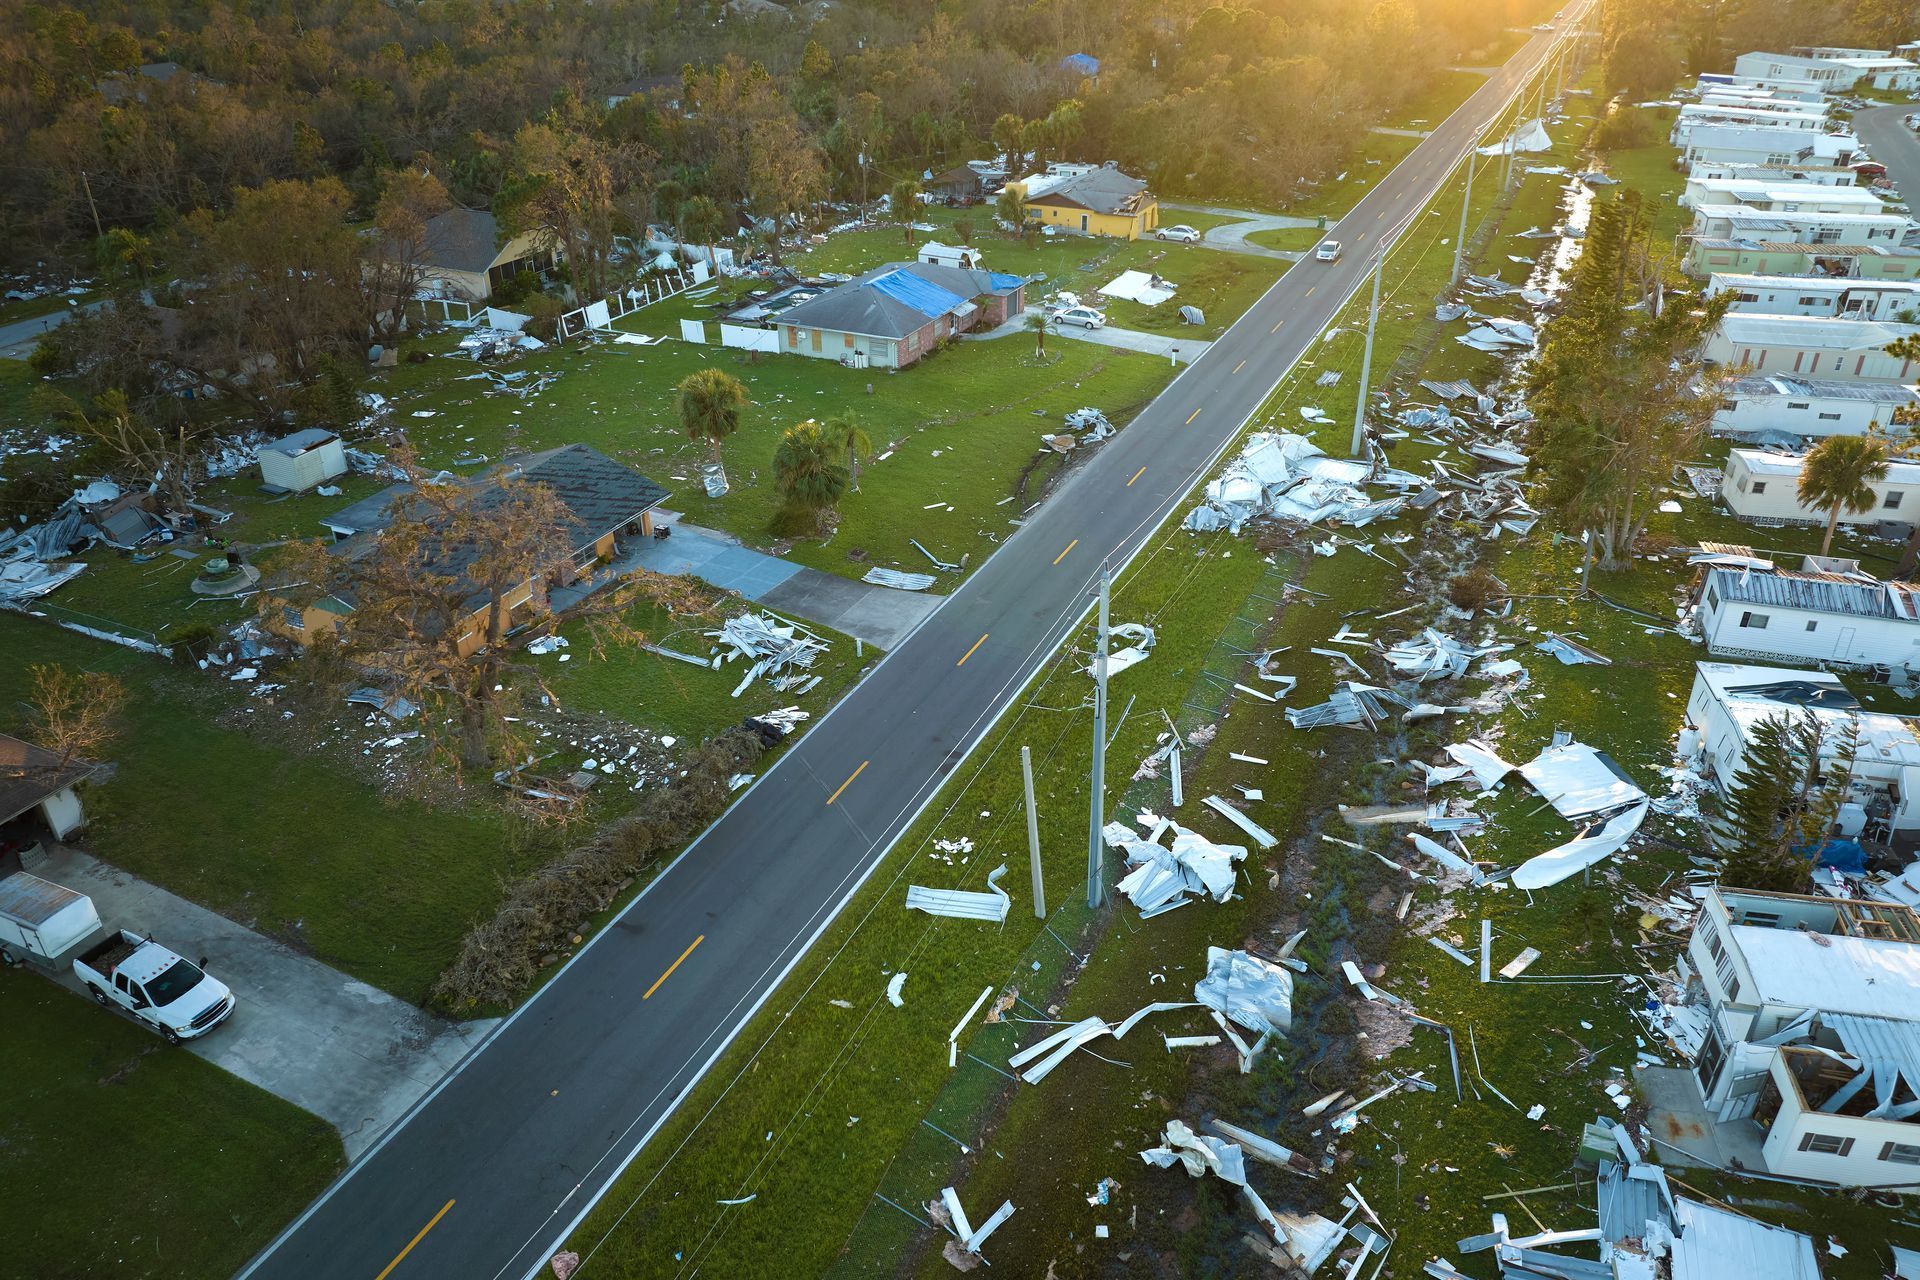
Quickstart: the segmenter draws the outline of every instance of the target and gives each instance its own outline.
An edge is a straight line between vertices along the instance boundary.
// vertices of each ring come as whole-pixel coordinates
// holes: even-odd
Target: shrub
[[[1495,576],[1482,567],[1474,567],[1450,580],[1447,589],[1447,597],[1454,606],[1470,614],[1477,613],[1492,600],[1505,593],[1505,588]]]
[[[493,917],[470,929],[455,960],[436,981],[431,999],[450,1012],[464,1014],[483,1007],[511,1005],[528,989],[546,962],[566,950],[591,915],[606,909],[637,875],[681,846],[723,811],[731,794],[730,777],[758,761],[767,749],[759,735],[741,726],[702,744],[688,763],[685,775],[667,786],[644,793],[636,809],[514,885]]]
[[[1654,134],[1646,115],[1636,110],[1617,110],[1604,119],[1597,127],[1592,135],[1594,148],[1601,152],[1631,149],[1647,145],[1654,141]]]
[[[544,294],[537,294],[525,300],[523,312],[530,317],[524,327],[526,332],[543,341],[552,341],[557,334],[559,318],[570,308],[560,300]]]
[[[176,662],[189,666],[195,665],[206,656],[219,640],[219,635],[211,625],[199,623],[181,625],[171,628],[159,636],[159,642],[169,647]]]

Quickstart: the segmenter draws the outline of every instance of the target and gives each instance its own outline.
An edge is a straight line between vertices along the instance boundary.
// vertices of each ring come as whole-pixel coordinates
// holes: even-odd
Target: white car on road
[[[1160,228],[1155,233],[1158,239],[1165,241],[1175,241],[1185,243],[1198,243],[1201,239],[1201,233],[1193,227],[1185,224],[1177,224]]]
[[[1091,307],[1078,306],[1063,309],[1053,313],[1051,319],[1057,325],[1073,324],[1091,330],[1103,327],[1107,322],[1103,313]]]
[[[1342,257],[1342,246],[1338,240],[1327,240],[1320,243],[1315,252],[1315,257],[1318,261],[1327,262],[1336,262]]]

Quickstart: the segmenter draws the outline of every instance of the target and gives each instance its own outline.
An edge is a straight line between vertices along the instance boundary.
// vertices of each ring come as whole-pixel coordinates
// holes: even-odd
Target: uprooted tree
[[[523,622],[553,615],[548,588],[578,581],[571,514],[550,488],[504,470],[473,484],[429,482],[403,451],[395,461],[408,475],[411,489],[394,500],[389,524],[348,544],[298,543],[289,547],[259,605],[265,618],[293,617],[320,603],[341,618],[333,637],[315,637],[314,645],[337,645],[346,666],[377,672],[423,712],[423,732],[434,755],[462,770],[528,764],[535,731],[519,712],[530,693],[557,702],[536,667],[519,659],[508,637]],[[611,645],[639,644],[645,637],[623,621],[631,605],[644,596],[680,613],[704,610],[696,587],[659,575],[637,572],[592,596],[572,613],[588,621],[596,654]],[[313,663],[316,670],[339,671],[341,662]]]
[[[1856,743],[1853,730],[1829,733],[1815,715],[1804,713],[1772,715],[1754,726],[1741,765],[1730,782],[1730,797],[1714,831],[1725,860],[1721,877],[1726,883],[1752,889],[1801,893],[1810,892],[1813,864],[1846,799]]]
[[[1717,375],[1703,367],[1695,352],[1725,309],[1726,299],[1672,301],[1664,297],[1665,264],[1650,255],[1650,233],[1637,196],[1629,193],[1615,200],[1596,202],[1565,307],[1528,372],[1528,401],[1535,418],[1530,435],[1530,467],[1541,503],[1555,522],[1582,537],[1587,551],[1582,573],[1596,558],[1603,570],[1624,566],[1657,503],[1657,492],[1704,435],[1717,404]]]
[[[153,482],[171,510],[186,511],[200,473],[202,449],[209,434],[204,424],[185,420],[161,422],[136,409],[122,391],[107,390],[94,397],[90,408],[48,384],[36,389],[39,403],[53,419],[99,447],[122,478],[137,484]]]

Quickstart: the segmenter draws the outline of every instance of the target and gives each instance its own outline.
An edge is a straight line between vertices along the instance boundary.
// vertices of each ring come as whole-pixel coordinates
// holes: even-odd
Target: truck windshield
[[[167,1006],[200,984],[204,975],[196,966],[182,959],[177,961],[145,984],[145,989],[150,1000],[157,1006]]]

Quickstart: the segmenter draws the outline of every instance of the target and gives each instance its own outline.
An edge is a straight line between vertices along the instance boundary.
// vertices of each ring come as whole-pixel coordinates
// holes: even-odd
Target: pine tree
[[[1752,889],[1803,893],[1810,890],[1814,855],[1830,831],[1845,799],[1855,750],[1855,730],[1850,726],[1839,734],[1827,734],[1815,715],[1804,713],[1770,716],[1753,727],[1741,766],[1731,779],[1729,805],[1716,826],[1716,840],[1725,856],[1722,877],[1726,883]]]

